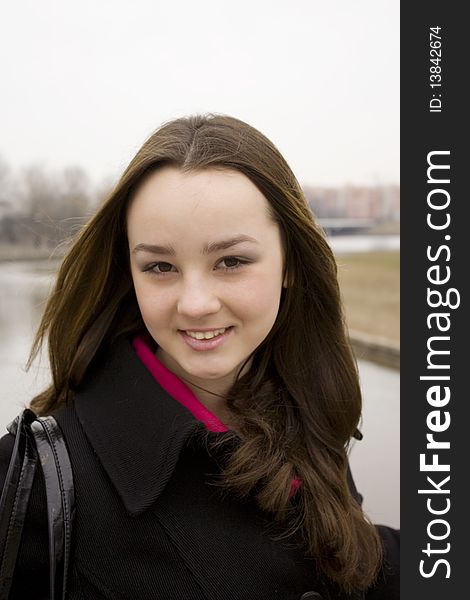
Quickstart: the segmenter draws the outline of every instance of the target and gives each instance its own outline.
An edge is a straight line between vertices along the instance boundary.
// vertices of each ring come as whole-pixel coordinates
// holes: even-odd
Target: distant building
[[[358,186],[348,185],[338,188],[304,185],[303,190],[307,200],[314,214],[319,218],[343,218],[372,220],[376,222],[393,221],[400,221],[400,186],[395,184],[376,186]]]

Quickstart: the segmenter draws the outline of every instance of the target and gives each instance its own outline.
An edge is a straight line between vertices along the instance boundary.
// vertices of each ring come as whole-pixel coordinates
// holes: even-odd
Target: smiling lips
[[[208,331],[195,331],[185,330],[184,333],[192,338],[200,340],[205,339],[211,339],[215,337],[224,333],[228,328],[222,328]]]
[[[218,347],[222,345],[232,333],[233,326],[230,327],[204,331],[178,330],[186,344],[194,350],[210,350]]]

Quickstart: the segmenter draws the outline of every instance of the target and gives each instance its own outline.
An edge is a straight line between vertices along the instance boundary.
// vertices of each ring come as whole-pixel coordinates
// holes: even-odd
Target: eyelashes
[[[143,271],[155,276],[162,277],[168,274],[176,272],[170,269],[174,266],[170,263],[162,261],[158,261],[150,264],[145,267]],[[223,263],[235,263],[237,264],[226,265],[218,268],[225,272],[235,272],[251,262],[250,261],[233,256],[228,256],[221,259],[218,264]],[[162,271],[162,267],[164,267]]]

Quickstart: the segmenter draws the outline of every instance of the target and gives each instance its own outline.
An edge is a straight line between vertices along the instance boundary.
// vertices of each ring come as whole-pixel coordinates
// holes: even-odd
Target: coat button
[[[322,600],[323,597],[318,592],[312,591],[308,591],[301,596],[299,600]]]

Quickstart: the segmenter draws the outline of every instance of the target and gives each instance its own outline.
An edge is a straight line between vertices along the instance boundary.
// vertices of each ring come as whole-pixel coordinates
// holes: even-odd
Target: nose
[[[177,311],[180,315],[194,319],[199,319],[204,317],[204,316],[217,313],[221,307],[221,303],[214,285],[206,279],[196,275],[185,278],[182,283],[177,302]]]

